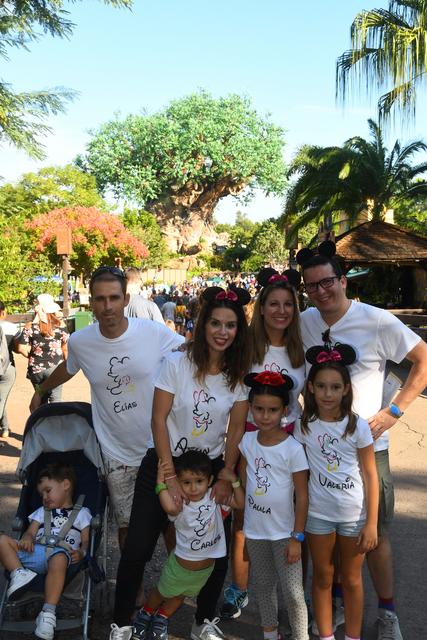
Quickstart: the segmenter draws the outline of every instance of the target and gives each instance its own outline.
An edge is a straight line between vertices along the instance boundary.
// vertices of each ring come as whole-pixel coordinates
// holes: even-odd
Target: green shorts
[[[157,588],[161,595],[165,598],[171,598],[177,596],[185,596],[194,597],[198,595],[200,591],[206,583],[213,570],[215,562],[209,567],[199,570],[190,570],[183,567],[178,563],[174,551],[169,556],[164,566],[158,583]]]
[[[379,502],[378,525],[378,535],[380,536],[387,533],[388,525],[392,522],[394,515],[394,491],[393,480],[389,465],[389,454],[388,450],[383,450],[375,452],[375,457],[379,483]]]

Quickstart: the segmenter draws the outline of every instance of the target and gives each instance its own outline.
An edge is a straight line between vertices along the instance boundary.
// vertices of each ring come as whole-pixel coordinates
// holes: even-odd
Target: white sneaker
[[[210,621],[207,619],[205,619],[203,624],[199,625],[194,620],[191,630],[191,640],[226,640],[226,638],[217,625],[219,623],[220,619],[217,617]]]
[[[56,624],[56,616],[53,612],[49,611],[41,611],[38,616],[36,620],[36,625],[35,632],[36,637],[41,638],[45,640],[53,640],[55,632]]]
[[[377,640],[403,640],[403,638],[400,629],[398,618],[395,612],[384,609],[379,609],[377,621],[378,625],[378,633]]]
[[[7,598],[12,600],[18,597],[20,591],[32,581],[38,574],[28,569],[20,568],[15,571],[15,572],[11,578],[8,590],[7,591]]]
[[[111,629],[109,637],[109,640],[131,640],[133,631],[133,627],[131,626],[118,627],[115,623],[111,624]]]

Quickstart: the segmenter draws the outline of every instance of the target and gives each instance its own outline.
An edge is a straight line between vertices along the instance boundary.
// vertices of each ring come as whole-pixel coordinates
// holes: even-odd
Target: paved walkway
[[[398,425],[393,428],[391,442],[391,461],[396,487],[396,515],[392,536],[395,560],[396,597],[404,640],[425,640],[427,636],[426,578],[427,572],[427,394],[423,393],[412,405]],[[20,488],[14,474],[20,451],[23,428],[29,414],[28,406],[32,391],[31,383],[25,378],[26,362],[17,356],[17,379],[8,404],[12,434],[0,451],[0,530],[10,532],[10,526],[17,504]],[[221,625],[230,640],[254,640],[262,637],[258,622],[256,607],[253,598],[239,620]],[[191,604],[186,604],[172,622],[170,640],[181,640],[188,638],[193,608]],[[373,591],[367,578],[364,632],[364,640],[376,639],[375,628],[376,606]],[[63,400],[89,401],[89,387],[81,373],[64,385]],[[149,582],[157,578],[164,558],[163,550],[160,546],[149,569]],[[98,620],[91,640],[108,639],[109,620]],[[110,536],[111,561],[114,567],[117,561],[117,549],[113,531]],[[337,634],[337,640],[344,640],[342,627]]]

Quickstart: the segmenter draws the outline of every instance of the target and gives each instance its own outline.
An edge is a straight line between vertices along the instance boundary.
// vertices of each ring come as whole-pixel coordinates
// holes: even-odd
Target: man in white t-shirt
[[[98,322],[73,333],[69,340],[67,361],[60,364],[46,380],[37,388],[30,405],[31,412],[40,405],[41,395],[67,381],[82,369],[90,384],[93,420],[95,431],[100,444],[107,470],[107,482],[119,532],[119,542],[121,549],[127,533],[137,472],[151,437],[151,415],[155,379],[163,357],[183,342],[183,338],[171,331],[163,324],[140,318],[126,318],[123,312],[130,296],[126,293],[126,280],[124,272],[115,267],[101,267],[92,274],[90,285],[93,312]]]
[[[125,270],[127,285],[127,292],[129,295],[129,301],[125,309],[125,315],[128,317],[133,317],[144,318],[157,321],[164,324],[164,320],[159,308],[152,300],[147,299],[147,296],[144,296],[141,287],[142,282],[141,271],[135,267],[130,267]]]
[[[367,555],[367,560],[372,580],[379,599],[378,626],[378,640],[402,640],[398,620],[394,610],[393,588],[392,553],[387,528],[393,517],[394,498],[393,487],[388,460],[388,431],[427,384],[427,345],[415,334],[389,312],[366,304],[349,300],[346,295],[346,279],[337,260],[321,255],[316,255],[303,264],[303,275],[306,291],[315,307],[308,309],[301,314],[302,336],[305,350],[326,341],[345,343],[356,349],[358,360],[349,367],[354,391],[354,411],[368,420],[375,443],[377,467],[380,484],[379,538],[378,547]],[[392,403],[388,407],[382,408],[383,389],[386,360],[401,362],[405,358],[413,363],[406,381]]]

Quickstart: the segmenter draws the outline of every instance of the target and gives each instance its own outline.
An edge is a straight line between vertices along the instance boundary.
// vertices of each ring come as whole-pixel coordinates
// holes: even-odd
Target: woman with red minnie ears
[[[132,630],[130,619],[146,562],[150,560],[160,533],[168,523],[168,516],[163,510],[155,493],[158,459],[174,470],[174,460],[187,450],[196,449],[204,451],[212,461],[214,480],[211,495],[218,504],[229,505],[234,491],[230,482],[221,478],[221,468],[234,469],[239,456],[238,445],[243,435],[248,405],[243,379],[250,366],[248,328],[243,307],[250,299],[249,293],[242,289],[224,290],[218,287],[209,287],[202,293],[202,303],[195,329],[194,340],[189,343],[187,351],[172,353],[164,362],[155,385],[152,418],[153,442],[142,462],[137,478],[128,535],[119,565],[115,609],[115,623],[110,640],[146,639],[143,619],[139,623],[137,614]],[[217,626],[219,619],[215,618],[216,606],[227,571],[228,561],[227,556],[216,559],[214,570],[198,596],[194,622],[191,631],[191,640],[223,640],[225,637]],[[188,500],[174,472],[164,479],[171,498],[179,505]],[[230,516],[223,521],[227,542],[229,537]],[[156,637],[167,638],[167,618],[155,623],[164,622],[164,634]]]

